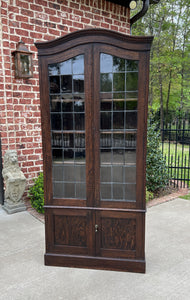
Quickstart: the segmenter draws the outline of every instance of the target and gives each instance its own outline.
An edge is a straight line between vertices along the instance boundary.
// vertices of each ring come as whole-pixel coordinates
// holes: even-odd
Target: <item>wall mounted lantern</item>
[[[33,77],[33,67],[32,56],[32,52],[30,52],[26,46],[23,41],[20,41],[17,46],[16,50],[13,52],[11,53],[14,55],[15,63],[15,78],[29,78]]]

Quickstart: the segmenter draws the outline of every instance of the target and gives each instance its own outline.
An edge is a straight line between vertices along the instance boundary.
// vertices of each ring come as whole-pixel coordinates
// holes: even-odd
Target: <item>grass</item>
[[[173,156],[174,161],[175,159],[175,154],[177,149],[177,161],[179,156],[179,162],[182,162],[182,154],[184,159],[186,155],[186,161],[189,157],[189,150],[190,150],[188,145],[182,145],[178,143],[177,146],[173,143],[170,143],[170,147],[169,148],[169,143],[165,142],[163,145],[163,153],[166,157],[167,159],[170,153],[170,157]],[[162,151],[162,144],[160,147]]]
[[[177,145],[174,143],[170,143],[165,142],[163,145],[163,155],[166,159],[166,164],[174,168],[170,169],[170,174],[172,178],[179,178],[186,179],[190,180],[190,170],[184,168],[182,167],[189,167],[190,169],[190,156],[189,154],[190,150],[189,145],[182,145],[178,143]],[[161,143],[160,148],[162,151],[162,145]],[[180,169],[180,168],[182,168],[184,169]],[[175,167],[180,167],[178,168]]]
[[[181,196],[178,198],[187,199],[185,200],[190,200],[190,194],[186,194],[188,195]]]

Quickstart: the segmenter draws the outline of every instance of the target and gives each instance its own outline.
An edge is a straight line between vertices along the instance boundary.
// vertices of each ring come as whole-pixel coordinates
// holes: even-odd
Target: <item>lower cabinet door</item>
[[[63,254],[78,255],[94,255],[94,249],[92,235],[93,237],[94,232],[92,233],[93,226],[92,225],[92,213],[90,210],[82,209],[72,209],[61,208],[57,209],[48,209],[46,215],[46,246],[47,244],[46,252],[49,253]]]
[[[111,211],[98,211],[96,214],[96,221],[98,229],[96,233],[96,255],[102,257],[114,258],[133,259],[144,259],[144,226],[145,222],[144,218],[144,214],[138,212],[134,213]]]
[[[57,266],[90,268],[138,272],[145,272],[144,241],[144,229],[145,217],[144,212],[129,212],[110,210],[79,208],[46,208],[46,245],[45,264]]]

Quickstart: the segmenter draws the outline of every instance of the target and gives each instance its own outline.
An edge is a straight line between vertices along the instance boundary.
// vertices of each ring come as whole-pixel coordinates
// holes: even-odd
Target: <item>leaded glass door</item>
[[[84,82],[84,55],[78,55],[70,59],[56,64],[49,64],[49,69],[50,103],[51,125],[52,166],[53,170],[53,198],[82,199],[86,199],[86,182],[85,137],[85,105]]]
[[[138,61],[130,60],[107,54],[101,52],[100,57],[100,176],[101,180],[100,195],[101,200],[118,201],[123,201],[136,202],[136,145],[137,123],[137,111],[138,89]]]
[[[112,32],[96,29],[73,33],[60,39],[42,44],[37,44],[39,52],[40,78],[44,166],[46,247],[45,264],[50,265],[81,267],[145,272],[144,238],[145,228],[145,165],[146,143],[146,126],[148,83],[148,67],[150,46],[152,38],[137,38],[125,36]]]

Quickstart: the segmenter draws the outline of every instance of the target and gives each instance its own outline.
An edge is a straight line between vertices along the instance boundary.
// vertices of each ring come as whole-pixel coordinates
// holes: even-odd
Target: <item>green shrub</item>
[[[44,213],[44,182],[43,173],[40,173],[38,177],[37,178],[32,181],[34,181],[34,185],[29,189],[29,196],[32,207],[36,209],[38,213]]]
[[[147,190],[147,187],[146,189],[146,202],[148,202],[154,198],[154,194],[151,192]]]
[[[155,192],[169,184],[169,180],[168,171],[165,160],[164,159],[162,155],[162,153],[160,149],[160,134],[155,123],[152,124],[148,123],[147,140],[147,148],[146,169],[146,186],[148,191]]]

